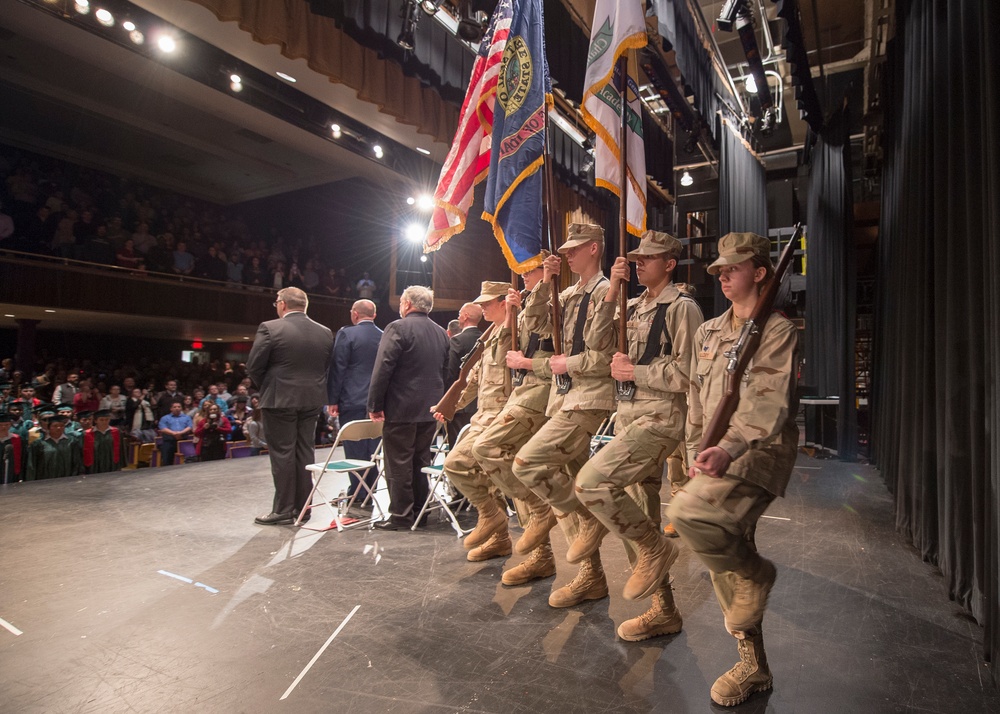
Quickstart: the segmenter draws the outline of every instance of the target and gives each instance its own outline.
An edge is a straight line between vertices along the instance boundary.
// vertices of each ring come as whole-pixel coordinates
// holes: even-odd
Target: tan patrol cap
[[[757,234],[748,232],[737,233],[733,232],[725,235],[718,242],[719,258],[707,267],[707,272],[714,275],[720,273],[723,266],[739,264],[757,255],[770,261],[770,240]]]
[[[558,248],[558,253],[563,254],[571,249],[591,241],[597,241],[603,243],[604,239],[604,231],[600,226],[592,224],[574,223],[568,227],[567,239],[565,243]]]
[[[499,298],[507,295],[510,288],[510,283],[505,282],[483,281],[481,289],[481,294],[471,302],[478,304],[483,304],[488,303]]]
[[[666,233],[647,229],[643,234],[638,248],[627,253],[627,260],[636,261],[639,256],[652,256],[667,253],[679,255],[682,249],[682,245],[678,239]]]

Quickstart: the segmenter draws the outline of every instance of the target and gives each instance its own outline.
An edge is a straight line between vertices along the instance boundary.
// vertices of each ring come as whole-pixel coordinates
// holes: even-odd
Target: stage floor
[[[254,525],[253,516],[269,511],[272,493],[267,457],[0,487],[0,617],[11,627],[0,628],[0,711],[9,712],[525,712],[720,712],[709,700],[710,684],[737,660],[735,641],[726,633],[706,570],[684,547],[672,573],[685,628],[678,635],[632,644],[615,639],[615,625],[646,608],[621,599],[628,566],[622,544],[609,536],[602,549],[612,597],[561,611],[546,605],[553,579],[513,589],[499,584],[503,559],[470,564],[454,531],[442,521],[415,533],[360,530],[320,533]],[[775,688],[733,710],[747,712],[998,712],[1000,698],[981,659],[983,630],[947,597],[942,577],[894,532],[891,497],[872,468],[801,456],[786,498],[777,500],[761,522],[756,536],[762,553],[779,565],[765,624],[765,639]],[[561,560],[567,547],[556,529],[553,540],[560,565],[555,584],[568,582],[577,569]]]

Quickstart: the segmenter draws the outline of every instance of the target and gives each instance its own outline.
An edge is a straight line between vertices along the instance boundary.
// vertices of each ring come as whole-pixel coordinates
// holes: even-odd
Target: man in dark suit
[[[328,400],[330,416],[338,416],[341,426],[351,421],[368,418],[367,402],[371,378],[381,338],[383,332],[374,323],[377,308],[371,300],[363,299],[355,302],[350,313],[352,325],[341,329],[336,336],[328,381]],[[370,459],[377,445],[377,439],[344,442],[345,458],[364,460]],[[348,495],[353,495],[358,486],[357,476],[352,472],[350,476],[350,490]],[[373,469],[368,475],[369,486],[373,486],[378,474]]]
[[[482,333],[478,326],[482,320],[483,312],[482,308],[474,303],[467,303],[459,310],[459,317],[460,331],[450,339],[444,388],[447,390],[458,377],[460,372],[463,358],[472,350]],[[459,432],[465,425],[469,424],[478,407],[477,399],[456,412],[453,419],[449,421],[447,425],[449,445],[454,446]]]
[[[412,286],[403,291],[400,301],[400,319],[389,324],[381,338],[368,396],[368,411],[371,419],[384,422],[383,430],[384,468],[390,496],[390,518],[374,525],[381,530],[409,529],[428,495],[428,477],[420,471],[431,462],[430,446],[437,425],[429,408],[437,403],[444,391],[443,375],[448,349],[447,333],[428,317],[433,307],[433,291],[423,286]]]
[[[327,401],[327,379],[333,347],[333,336],[330,330],[307,317],[308,297],[299,288],[286,288],[278,291],[275,305],[279,319],[265,322],[259,326],[247,364],[247,373],[260,391],[260,405],[268,446],[275,491],[272,513],[255,518],[255,522],[262,525],[290,525],[305,506],[312,487],[312,479],[305,467],[315,461],[314,438],[317,418]]]

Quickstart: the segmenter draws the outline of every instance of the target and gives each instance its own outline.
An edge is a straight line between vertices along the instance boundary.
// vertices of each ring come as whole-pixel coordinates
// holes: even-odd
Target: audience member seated
[[[194,429],[191,418],[182,412],[182,403],[176,401],[171,404],[170,412],[159,420],[159,431],[161,438],[161,464],[168,466],[173,464],[177,448],[177,441],[192,437]]]

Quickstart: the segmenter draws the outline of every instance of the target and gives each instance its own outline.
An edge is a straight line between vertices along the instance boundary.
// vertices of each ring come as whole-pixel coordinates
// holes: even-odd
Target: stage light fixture
[[[422,194],[417,199],[416,205],[418,209],[425,212],[433,210],[435,203],[433,197],[427,194]]]
[[[754,76],[751,74],[745,77],[744,80],[746,91],[752,94],[757,94],[758,88]]]
[[[379,144],[375,144],[372,148],[373,152],[377,159],[383,158],[384,152],[382,148]]]
[[[429,260],[428,259],[426,255],[421,255],[420,258],[420,262],[425,263]]]
[[[412,243],[419,244],[423,242],[425,232],[423,226],[417,223],[409,223],[404,230],[404,235],[407,240]]]
[[[235,73],[234,73],[230,75],[230,79],[233,84],[240,84],[242,83],[242,79],[240,75]]]
[[[422,0],[419,3],[420,8],[426,15],[433,16],[438,12],[440,3],[433,0]]]
[[[415,204],[415,198],[411,196],[406,199],[407,204],[411,206]]]
[[[396,41],[398,46],[409,52],[413,51],[415,44],[415,32],[416,26],[419,20],[417,9],[418,4],[417,0],[406,0],[400,9],[400,16],[403,20],[400,32]]]
[[[340,139],[342,136],[342,130],[339,124],[335,123],[331,125],[331,129],[332,135],[334,139]]]
[[[276,76],[289,82],[293,83],[297,82],[296,78],[289,75],[280,71],[276,71]]]
[[[128,32],[132,32],[136,29],[136,25],[130,20],[125,20],[122,24],[123,29]]]
[[[691,186],[695,182],[693,178],[687,170],[685,170],[681,177],[680,182],[681,186],[687,187]]]
[[[430,151],[424,148],[420,147],[415,147],[415,150],[425,155],[430,155],[431,153]]]
[[[75,0],[74,7],[77,13],[82,14],[88,14],[90,10],[89,0]]]
[[[243,86],[242,82],[231,82],[230,87],[232,91],[238,93],[243,91]]]
[[[165,34],[158,37],[157,41],[157,45],[162,52],[167,53],[172,53],[176,50],[177,46],[176,40],[170,35]]]
[[[488,20],[484,12],[478,11],[472,11],[471,3],[462,3],[462,16],[458,24],[457,33],[460,38],[472,44],[478,43],[483,39],[486,29],[486,24]]]
[[[137,45],[143,45],[145,38],[142,32],[137,29],[130,31],[129,36],[132,42]]]
[[[716,22],[719,29],[725,32],[732,32],[735,23],[741,12],[745,13],[749,13],[749,9],[746,4],[746,0],[727,0],[724,5]]]
[[[95,17],[102,26],[111,27],[116,23],[113,16],[107,9],[100,8],[95,13]]]

